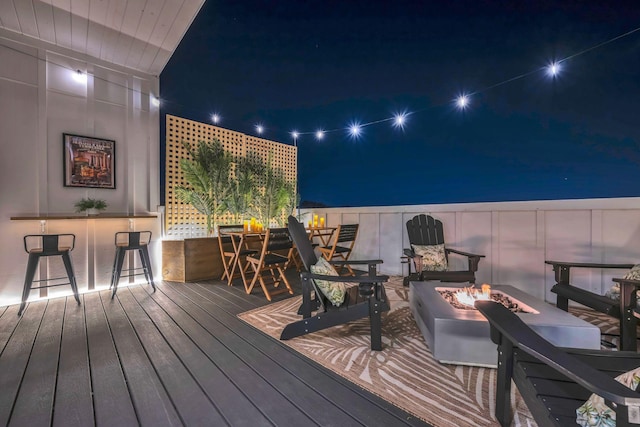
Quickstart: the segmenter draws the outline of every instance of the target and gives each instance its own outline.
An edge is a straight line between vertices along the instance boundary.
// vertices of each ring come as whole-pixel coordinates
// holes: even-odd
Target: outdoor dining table
[[[226,235],[231,237],[231,240],[235,254],[234,260],[230,272],[228,280],[228,285],[231,285],[237,267],[240,269],[240,274],[246,291],[249,285],[250,280],[248,281],[243,268],[240,262],[240,253],[244,248],[248,248],[248,244],[251,239],[259,240],[262,241],[266,233],[266,228],[263,232],[251,231],[221,231],[221,234]]]
[[[310,227],[306,229],[312,242],[314,237],[318,237],[323,246],[328,246],[332,236],[337,227]]]

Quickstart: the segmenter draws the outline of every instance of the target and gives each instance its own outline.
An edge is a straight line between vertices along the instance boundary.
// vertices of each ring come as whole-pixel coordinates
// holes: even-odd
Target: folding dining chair
[[[285,272],[293,255],[293,245],[288,228],[271,228],[266,231],[260,253],[247,256],[246,260],[252,268],[254,275],[249,285],[246,289],[247,294],[250,294],[258,281],[268,301],[272,301],[272,296],[283,293],[293,294],[293,291],[286,277]]]
[[[234,236],[226,233],[233,232],[243,232],[243,227],[242,223],[237,225],[218,225],[218,240],[223,268],[223,272],[221,280],[227,280],[230,287],[234,278],[241,277],[244,285],[246,282],[246,273],[249,266],[246,260],[246,256],[257,254],[256,250],[246,248],[239,237]]]
[[[355,242],[360,224],[343,224],[338,226],[334,236],[333,242],[329,245],[318,248],[324,258],[330,261],[336,257],[342,260],[347,261],[351,255]],[[353,269],[348,264],[344,266],[349,270],[351,275],[355,275]]]

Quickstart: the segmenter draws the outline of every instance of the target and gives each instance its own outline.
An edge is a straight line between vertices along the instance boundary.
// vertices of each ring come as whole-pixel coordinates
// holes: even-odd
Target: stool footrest
[[[71,285],[71,282],[67,282],[65,283],[55,284],[43,286],[35,287],[31,287],[30,290],[42,289],[47,288],[59,286],[66,285]]]
[[[64,277],[55,278],[51,278],[36,280],[32,280],[32,282],[37,282],[52,281],[66,279],[68,279],[68,277],[66,277],[62,276]]]
[[[123,275],[119,275],[120,279],[122,278],[131,277],[137,276],[144,275],[144,273],[134,273],[136,274]]]

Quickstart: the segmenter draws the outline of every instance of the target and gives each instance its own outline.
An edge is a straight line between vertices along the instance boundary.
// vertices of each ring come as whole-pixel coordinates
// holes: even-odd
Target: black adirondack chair
[[[503,427],[510,426],[513,416],[511,409],[511,384],[513,380],[539,427],[549,426],[562,427],[576,425],[576,410],[594,393],[605,398],[616,413],[617,426],[631,426],[631,419],[640,415],[640,393],[632,390],[615,380],[616,376],[640,366],[640,354],[633,352],[598,350],[567,349],[555,347],[528,326],[517,316],[501,304],[490,301],[476,301],[475,306],[489,321],[492,341],[497,344],[497,354],[498,363],[495,411],[497,419]]]
[[[623,301],[616,301],[604,295],[598,294],[574,285],[570,279],[570,272],[572,268],[604,269],[631,269],[635,264],[615,264],[567,262],[548,260],[544,263],[552,265],[555,276],[556,283],[550,291],[557,294],[556,306],[560,309],[567,311],[569,306],[568,301],[572,300],[600,312],[619,319],[621,333],[620,338],[620,349],[636,351],[637,346],[637,314],[634,293],[623,295]],[[631,284],[634,290],[640,287],[637,281],[623,278],[614,278],[613,282],[617,282],[623,287],[626,283]]]
[[[310,273],[310,267],[318,261],[304,226],[297,221],[292,215],[288,217],[288,227],[306,271],[301,272],[302,290],[303,301],[298,311],[302,319],[287,325],[281,333],[280,340],[286,340],[369,316],[371,327],[371,350],[382,350],[381,331],[382,322],[381,313],[390,310],[383,283],[388,280],[388,276],[378,275],[376,266],[383,260],[341,261],[328,261],[332,264],[339,266],[348,264],[368,266],[368,274],[361,276],[324,276]],[[338,307],[333,306],[315,284],[315,279],[319,279],[331,281],[340,281],[359,284],[347,289],[344,302]]]
[[[475,273],[478,269],[479,260],[485,256],[469,253],[450,248],[445,247],[445,255],[448,262],[450,253],[466,257],[468,261],[468,268],[464,270],[430,271],[423,270],[419,267],[422,263],[416,258],[420,258],[414,251],[412,247],[403,250],[403,254],[408,258],[409,270],[409,275],[404,278],[404,284],[408,285],[410,281],[418,281],[437,280],[445,282],[464,282],[475,283]],[[445,244],[443,225],[441,221],[435,219],[431,216],[423,214],[414,217],[406,223],[410,245],[434,245]],[[412,274],[411,267],[412,263],[416,268],[416,272]]]

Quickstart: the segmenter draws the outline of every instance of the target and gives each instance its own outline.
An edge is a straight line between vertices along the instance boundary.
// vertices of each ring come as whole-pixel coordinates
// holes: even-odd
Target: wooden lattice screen
[[[189,156],[181,142],[187,142],[196,148],[200,141],[210,141],[215,138],[222,144],[223,148],[235,156],[242,156],[251,151],[257,153],[266,161],[270,152],[272,155],[272,167],[282,169],[287,180],[294,181],[297,175],[297,147],[265,139],[247,135],[239,132],[166,114],[166,155],[165,188],[165,229],[168,237],[194,237],[206,235],[206,219],[191,206],[183,203],[175,197],[173,189],[177,186],[186,184],[180,168],[180,160]],[[221,222],[229,221],[230,217],[221,217]]]

